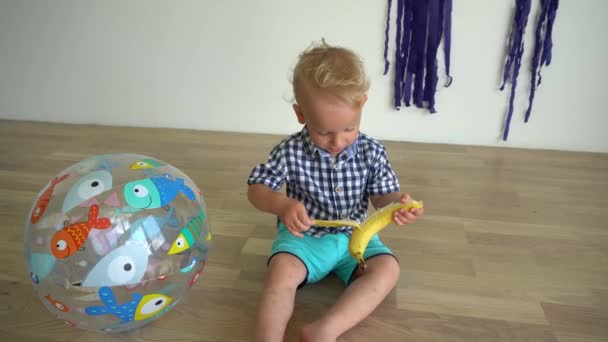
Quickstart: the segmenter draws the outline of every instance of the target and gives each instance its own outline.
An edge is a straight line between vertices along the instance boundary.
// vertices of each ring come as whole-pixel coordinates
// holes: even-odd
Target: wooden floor
[[[264,160],[270,148],[280,140],[281,136],[158,129],[120,128],[0,121],[0,230],[4,237],[0,241],[0,334],[2,341],[251,341],[255,307],[264,279],[265,265],[274,232],[275,217],[256,211],[246,200],[246,179],[253,165]],[[425,202],[427,215],[409,228],[386,227],[381,236],[400,258],[402,275],[397,287],[370,318],[343,336],[339,341],[557,341],[561,342],[608,341],[608,154],[600,154],[386,142],[390,158],[404,189]],[[23,225],[37,192],[62,169],[93,154],[128,152],[153,156],[175,165],[197,182],[207,201],[214,237],[209,262],[198,283],[181,304],[153,324],[125,335],[103,335],[74,329],[53,318],[36,296],[26,273],[23,252]],[[294,316],[288,327],[288,340],[293,340],[299,326],[323,314],[343,289],[338,280],[332,277],[298,291]]]

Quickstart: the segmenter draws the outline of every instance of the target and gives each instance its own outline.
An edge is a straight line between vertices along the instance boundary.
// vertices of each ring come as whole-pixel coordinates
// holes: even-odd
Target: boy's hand
[[[404,209],[399,210],[394,213],[393,220],[397,225],[405,225],[413,223],[417,220],[418,217],[424,215],[424,208],[413,208],[408,211]],[[410,194],[405,193],[400,196],[400,203],[406,203],[411,200]]]
[[[308,215],[307,211],[305,207],[301,202],[294,200],[290,198],[286,198],[285,203],[280,212],[279,216],[280,220],[294,236],[302,238],[304,235],[301,233],[308,230],[314,223],[314,222]]]

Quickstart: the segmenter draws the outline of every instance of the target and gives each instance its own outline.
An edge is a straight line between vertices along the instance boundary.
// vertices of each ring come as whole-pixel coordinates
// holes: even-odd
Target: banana
[[[355,227],[349,239],[349,252],[353,258],[357,260],[361,269],[365,271],[366,265],[363,256],[368,244],[372,237],[392,222],[394,212],[401,209],[409,210],[413,208],[423,208],[423,201],[410,201],[406,203],[392,203],[374,212],[361,224],[355,221],[347,220],[337,220],[333,221],[315,220],[315,225],[320,226],[327,227],[350,226]]]

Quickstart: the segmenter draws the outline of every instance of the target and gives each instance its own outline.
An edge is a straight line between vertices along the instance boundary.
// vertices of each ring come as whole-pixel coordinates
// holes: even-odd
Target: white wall
[[[523,65],[510,139],[506,144],[500,142],[508,95],[498,89],[514,0],[495,1],[481,0],[454,1],[452,51],[453,86],[437,93],[437,115],[410,108],[396,111],[391,108],[392,76],[383,76],[383,48],[386,1],[348,0],[187,1],[134,1],[0,0],[0,118],[138,126],[158,126],[215,130],[274,133],[291,133],[299,128],[288,102],[291,97],[289,74],[299,52],[311,42],[324,36],[331,43],[353,48],[363,56],[372,85],[362,127],[364,131],[382,139],[410,141],[595,151],[608,152],[608,116],[602,98],[607,77],[608,49],[605,22],[608,4],[605,0],[561,1],[554,33],[554,63],[544,71],[543,82],[537,94],[531,122],[522,124],[530,80],[528,69]],[[527,31],[526,56],[531,53],[538,0],[533,0],[534,6]]]

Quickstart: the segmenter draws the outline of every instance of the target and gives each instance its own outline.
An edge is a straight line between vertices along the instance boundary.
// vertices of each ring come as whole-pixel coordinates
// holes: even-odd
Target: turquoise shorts
[[[358,263],[348,252],[349,236],[341,233],[335,234],[326,234],[320,237],[314,237],[305,234],[303,238],[297,237],[290,233],[284,225],[280,222],[272,248],[272,253],[268,262],[276,255],[282,253],[287,253],[296,256],[305,266],[307,270],[307,275],[305,280],[301,283],[299,287],[303,286],[307,283],[313,283],[322,279],[332,272],[338,276],[346,285],[350,284],[357,269]],[[376,234],[370,241],[364,254],[364,260],[381,255],[389,255],[394,256],[390,250],[382,243]]]

